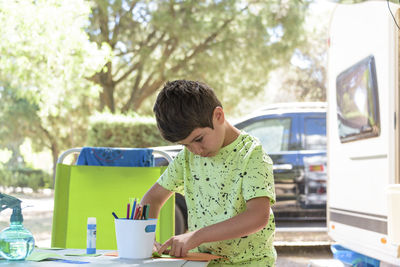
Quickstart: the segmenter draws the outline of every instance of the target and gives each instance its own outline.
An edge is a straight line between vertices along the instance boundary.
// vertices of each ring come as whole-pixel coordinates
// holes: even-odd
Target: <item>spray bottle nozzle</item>
[[[10,222],[23,222],[23,218],[21,210],[21,200],[18,199],[14,197],[4,194],[0,193],[0,212],[3,210],[8,208],[13,209],[13,212],[10,219]]]
[[[16,207],[21,207],[21,200],[12,196],[0,193],[0,212],[5,209],[10,208],[12,209]]]
[[[10,218],[10,222],[18,222],[22,223],[23,222],[23,218],[21,210],[21,209],[20,205],[19,207],[14,207],[13,210],[12,214]]]

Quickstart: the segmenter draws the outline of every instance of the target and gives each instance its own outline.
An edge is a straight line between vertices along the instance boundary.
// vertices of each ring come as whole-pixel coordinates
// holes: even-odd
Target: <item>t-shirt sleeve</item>
[[[261,145],[257,145],[249,156],[247,160],[247,165],[245,170],[246,174],[243,179],[243,184],[242,186],[244,199],[247,201],[253,198],[260,197],[268,197],[270,200],[270,204],[272,205],[276,202],[275,195],[274,183],[273,170],[273,163],[270,157],[263,150]]]
[[[157,183],[166,189],[170,191],[176,192],[181,194],[184,195],[184,179],[183,181],[184,173],[184,167],[185,161],[184,150],[183,150],[178,153],[178,154],[174,160],[169,164],[167,168],[157,181]]]

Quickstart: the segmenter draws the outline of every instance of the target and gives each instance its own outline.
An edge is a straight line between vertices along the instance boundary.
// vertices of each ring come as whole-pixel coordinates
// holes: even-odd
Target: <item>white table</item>
[[[101,266],[105,265],[112,266],[125,266],[123,267],[132,266],[142,266],[149,267],[153,266],[157,267],[164,266],[176,267],[180,266],[191,267],[207,267],[208,262],[189,261],[178,259],[170,259],[166,258],[158,259],[131,260],[125,259],[121,259],[117,257],[113,256],[106,256],[102,255],[95,257],[69,256],[65,256],[62,258],[69,260],[74,260],[78,261],[91,262],[86,264],[75,264],[52,261],[49,260],[45,261],[36,262],[32,261],[14,261],[0,260],[0,266],[24,266],[28,267],[41,266],[59,266],[70,267],[77,266],[81,267],[92,266]],[[43,252],[54,253],[61,255],[72,253],[85,253],[85,250],[81,249],[46,250],[40,249],[35,248],[35,250]],[[97,253],[103,254],[111,251],[103,250],[97,250]]]

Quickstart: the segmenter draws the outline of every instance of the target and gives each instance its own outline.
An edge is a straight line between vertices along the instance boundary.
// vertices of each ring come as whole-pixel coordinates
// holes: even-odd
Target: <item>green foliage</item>
[[[9,146],[12,143],[22,141],[30,132],[34,132],[37,128],[40,121],[37,113],[39,109],[38,105],[33,102],[31,98],[22,96],[17,89],[10,87],[10,85],[3,82],[3,86],[0,89],[0,99],[1,103],[0,110],[0,125],[5,125],[8,127],[0,127],[0,134],[1,140],[0,146],[5,147]]]
[[[274,0],[270,1],[236,0],[204,1],[186,0],[182,1],[122,0],[116,1],[94,0],[93,12],[88,29],[91,39],[97,43],[108,43],[113,50],[113,57],[102,70],[91,78],[103,88],[100,96],[101,108],[108,107],[111,112],[125,112],[132,110],[137,112],[143,101],[152,95],[168,80],[181,79],[203,80],[216,90],[217,94],[224,104],[233,106],[243,97],[256,94],[263,89],[268,80],[269,72],[290,59],[293,50],[297,45],[303,32],[302,24],[309,2],[296,0],[282,1]]]
[[[13,142],[23,143],[23,138],[28,137],[32,140],[35,151],[40,151],[46,148],[51,150],[55,162],[60,151],[83,143],[86,138],[86,132],[88,117],[95,107],[98,88],[90,81],[85,78],[91,75],[102,67],[107,59],[108,51],[107,46],[102,46],[100,50],[95,43],[90,42],[84,28],[87,24],[90,8],[89,3],[84,0],[59,1],[55,0],[11,0],[9,1],[0,1],[0,36],[8,36],[0,41],[0,122],[3,126],[0,130],[0,148],[6,147]]]
[[[96,110],[108,107],[111,112],[121,112],[138,111],[143,102],[151,97],[168,80],[184,78],[205,81],[214,88],[225,107],[232,106],[245,96],[255,96],[267,84],[269,72],[284,62],[289,60],[294,48],[303,41],[299,38],[303,33],[303,20],[310,0],[266,1],[236,0],[205,1],[183,0],[160,1],[148,0],[35,0],[9,0],[0,2],[0,36],[5,36],[0,43],[0,145],[0,149],[7,148],[13,151],[13,160],[18,163],[20,156],[17,152],[25,137],[31,138],[34,151],[49,149],[55,162],[60,152],[69,148],[83,145],[87,139],[92,145],[113,146],[154,146],[166,144],[158,134],[155,123],[116,123],[114,127],[104,121],[93,126],[88,140],[87,134],[89,118]],[[15,168],[25,166],[14,164]]]
[[[310,8],[305,25],[306,34],[301,37],[301,44],[296,48],[291,60],[286,63],[288,64],[283,65],[278,74],[281,85],[278,91],[278,95],[275,100],[277,102],[300,101],[326,101],[327,66],[327,58],[329,34],[329,21],[325,18],[329,18],[334,7],[334,4],[326,5],[324,11],[318,14],[313,13],[312,5]]]
[[[109,114],[99,114],[93,117],[89,126],[88,141],[88,146],[109,147],[133,147],[138,148],[159,146],[170,145],[167,141],[163,140],[159,132],[154,118],[135,115],[130,116],[128,115],[115,115],[107,113]]]
[[[30,168],[18,168],[16,169],[0,168],[0,185],[8,187],[27,187],[31,188],[35,191],[41,188],[53,188],[53,180],[49,174],[41,170],[37,170]]]

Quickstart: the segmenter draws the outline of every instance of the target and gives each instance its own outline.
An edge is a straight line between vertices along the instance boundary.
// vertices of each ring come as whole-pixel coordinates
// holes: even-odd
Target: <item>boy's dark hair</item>
[[[213,90],[209,86],[204,83],[195,81],[179,80],[167,82],[159,94],[155,103],[153,110],[156,116],[157,124],[163,138],[171,142],[176,142],[187,138],[194,129],[208,127],[213,128],[212,118],[214,109],[219,106],[222,107]]]

